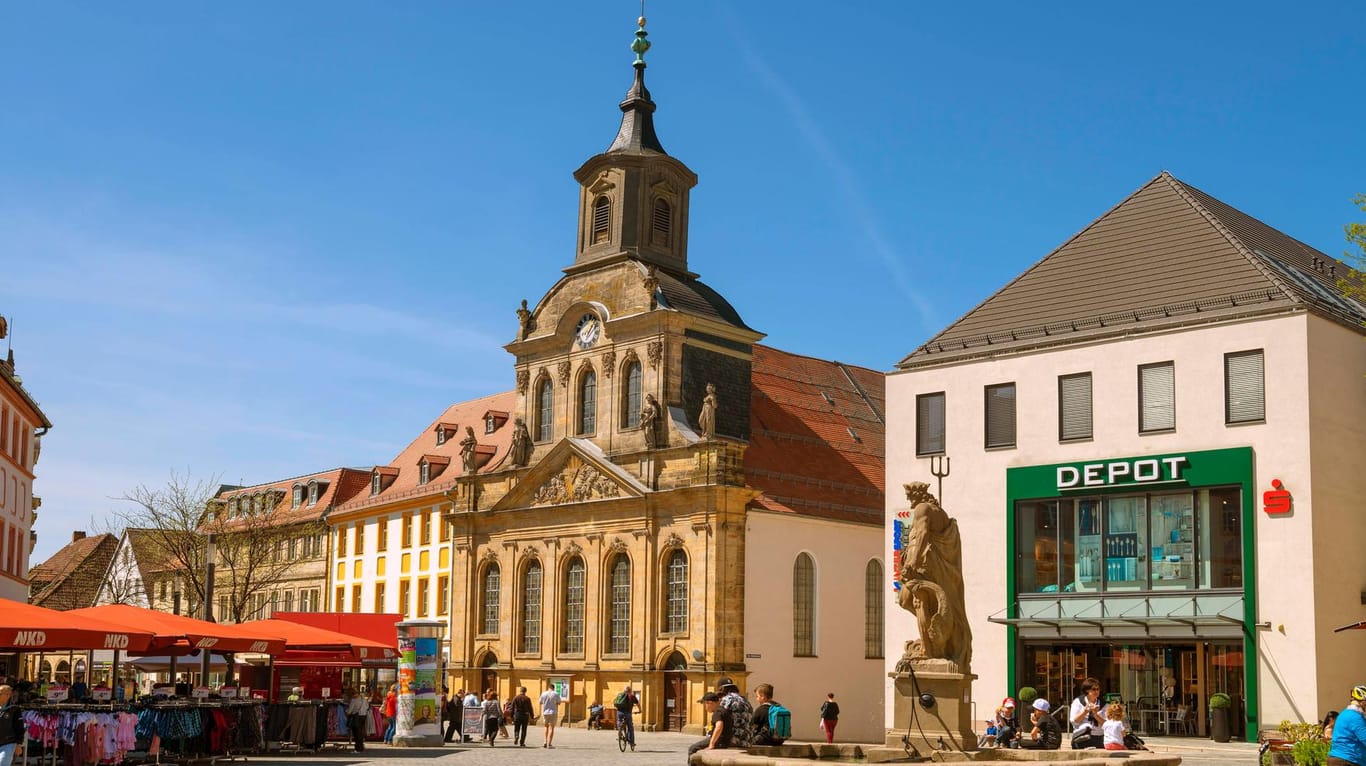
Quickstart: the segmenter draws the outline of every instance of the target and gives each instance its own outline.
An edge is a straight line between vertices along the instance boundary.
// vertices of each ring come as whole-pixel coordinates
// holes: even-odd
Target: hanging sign
[[[238,690],[236,687],[224,686],[219,688],[219,697],[227,699],[236,698],[238,695]]]
[[[49,702],[61,702],[67,700],[69,690],[66,685],[52,685],[47,688],[46,699]]]
[[[107,686],[97,686],[92,688],[91,692],[93,700],[97,702],[107,702],[111,700],[112,694],[112,689]]]
[[[1272,479],[1272,489],[1263,493],[1263,511],[1269,515],[1282,515],[1290,513],[1292,509],[1292,498],[1289,492],[1283,488],[1283,483],[1278,479]]]
[[[210,688],[206,686],[197,686],[193,688],[191,696],[195,699],[207,699],[210,694]]]

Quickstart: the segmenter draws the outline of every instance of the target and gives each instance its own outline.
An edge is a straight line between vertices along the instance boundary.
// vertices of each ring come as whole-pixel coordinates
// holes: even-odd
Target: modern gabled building
[[[888,487],[931,478],[931,460],[950,458],[942,504],[961,526],[978,705],[1031,686],[1055,703],[1073,698],[1080,680],[1092,675],[1132,705],[1141,729],[1160,732],[1207,732],[1207,702],[1218,691],[1232,696],[1235,733],[1248,737],[1283,720],[1315,720],[1340,705],[1366,658],[1366,642],[1332,628],[1366,619],[1366,527],[1359,514],[1366,487],[1366,306],[1342,297],[1335,284],[1348,268],[1325,254],[1163,172],[906,357],[888,378]],[[888,636],[913,636],[917,626],[889,592]],[[899,489],[888,492],[887,556],[891,557],[905,500]]]

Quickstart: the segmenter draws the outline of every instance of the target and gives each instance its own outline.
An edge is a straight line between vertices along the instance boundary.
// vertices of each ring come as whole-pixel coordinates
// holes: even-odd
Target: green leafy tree
[[[1345,225],[1344,229],[1347,241],[1351,247],[1344,253],[1345,259],[1352,268],[1349,276],[1338,280],[1338,285],[1345,295],[1366,303],[1366,249],[1366,222],[1353,222]],[[1359,194],[1352,198],[1354,203],[1366,214],[1366,194]]]

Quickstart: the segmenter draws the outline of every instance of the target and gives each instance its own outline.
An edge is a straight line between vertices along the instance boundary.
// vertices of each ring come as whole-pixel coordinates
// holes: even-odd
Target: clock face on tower
[[[580,349],[586,349],[591,347],[599,340],[601,332],[601,322],[597,316],[590,313],[583,316],[576,327],[575,340]]]

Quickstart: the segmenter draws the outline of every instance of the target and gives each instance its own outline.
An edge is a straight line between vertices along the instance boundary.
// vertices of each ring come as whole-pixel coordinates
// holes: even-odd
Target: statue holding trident
[[[912,508],[909,537],[898,579],[901,585],[898,597],[899,605],[915,614],[921,638],[906,643],[905,652],[897,667],[901,670],[908,666],[919,668],[925,665],[935,665],[954,673],[969,674],[971,658],[971,632],[966,616],[962,562],[962,546],[957,522],[948,516],[925,482],[915,482],[904,486]]]

